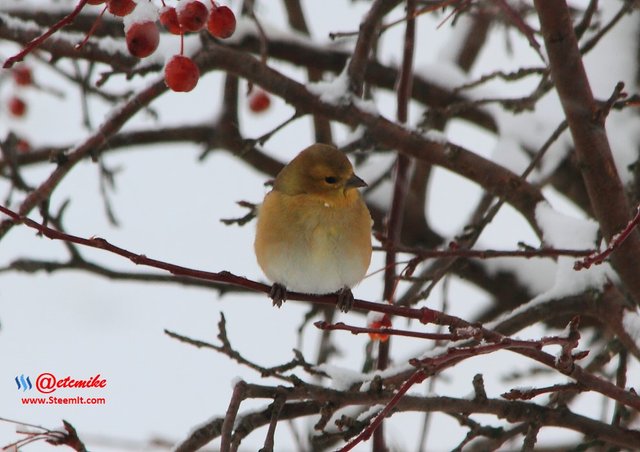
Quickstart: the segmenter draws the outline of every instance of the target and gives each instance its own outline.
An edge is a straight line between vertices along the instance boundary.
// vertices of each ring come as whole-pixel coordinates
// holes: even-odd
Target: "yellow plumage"
[[[352,165],[343,153],[332,146],[316,144],[305,149],[278,174],[272,191],[267,194],[259,210],[255,244],[255,251],[258,262],[265,274],[275,285],[271,295],[278,306],[285,297],[285,289],[304,293],[323,294],[338,292],[342,309],[348,309],[353,297],[349,289],[362,280],[366,273],[371,259],[371,216],[357,188],[367,185],[354,174]]]

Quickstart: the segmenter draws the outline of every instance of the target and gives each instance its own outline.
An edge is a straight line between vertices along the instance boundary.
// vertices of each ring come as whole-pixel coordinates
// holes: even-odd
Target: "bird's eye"
[[[337,182],[337,178],[335,177],[330,176],[325,178],[325,182],[329,183],[330,184],[335,184]]]

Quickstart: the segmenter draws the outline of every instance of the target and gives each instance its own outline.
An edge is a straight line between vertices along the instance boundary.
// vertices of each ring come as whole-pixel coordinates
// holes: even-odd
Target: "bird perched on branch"
[[[273,190],[267,194],[259,209],[256,235],[254,247],[258,263],[267,277],[274,283],[270,295],[274,304],[279,307],[286,298],[286,290],[312,294],[324,294],[337,293],[338,307],[345,312],[349,310],[353,302],[351,288],[363,279],[370,264],[372,250],[371,241],[372,219],[358,188],[366,186],[365,182],[354,174],[353,167],[343,152],[332,146],[321,144],[314,144],[300,152],[276,177]]]

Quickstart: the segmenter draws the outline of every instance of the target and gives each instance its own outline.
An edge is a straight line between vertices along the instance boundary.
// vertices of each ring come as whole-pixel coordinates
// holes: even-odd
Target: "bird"
[[[373,224],[370,213],[358,189],[368,185],[355,174],[353,167],[345,154],[334,146],[316,143],[303,150],[279,172],[270,191],[258,209],[254,249],[258,263],[264,273],[273,284],[269,295],[274,305],[280,307],[286,299],[288,290],[310,294],[337,294],[337,308],[345,312],[351,309],[354,299],[351,289],[363,279],[368,269],[372,255],[371,232]]]

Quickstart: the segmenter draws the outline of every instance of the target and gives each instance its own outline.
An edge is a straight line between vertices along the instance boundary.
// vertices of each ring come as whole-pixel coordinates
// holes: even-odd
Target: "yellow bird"
[[[273,190],[268,193],[259,209],[255,242],[254,246],[257,260],[264,273],[274,283],[270,295],[275,306],[280,306],[286,299],[286,290],[312,294],[323,294],[336,293],[338,297],[338,307],[346,313],[354,300],[350,289],[363,279],[369,266],[372,252],[371,239],[372,219],[358,188],[366,186],[365,182],[354,174],[353,167],[343,152],[332,146],[321,144],[314,144],[300,152],[276,177]]]

